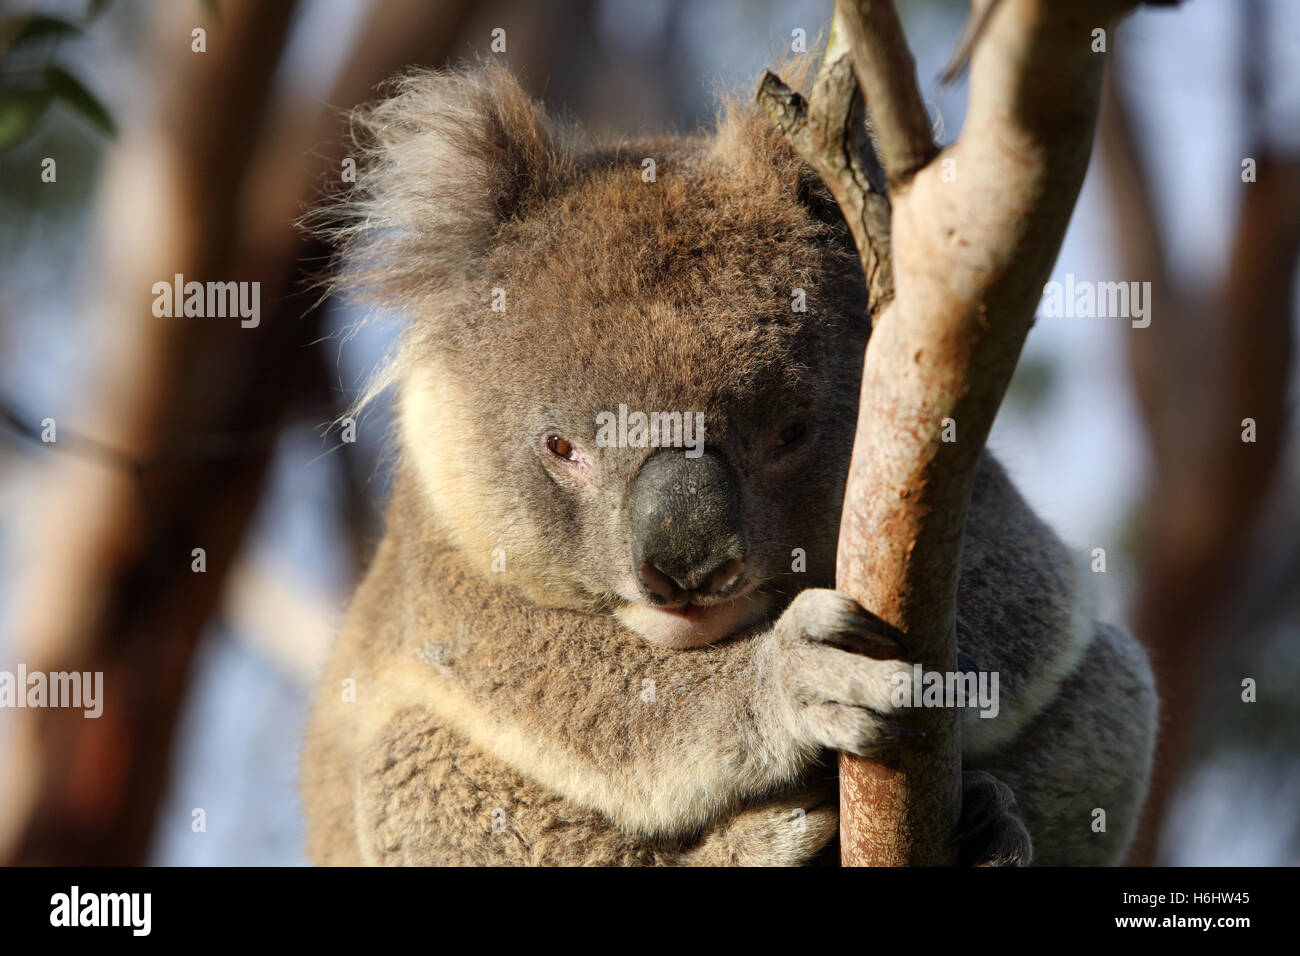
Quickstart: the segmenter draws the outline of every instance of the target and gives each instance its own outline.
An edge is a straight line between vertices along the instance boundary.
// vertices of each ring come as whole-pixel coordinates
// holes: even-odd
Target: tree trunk
[[[936,154],[902,30],[890,0],[838,0],[826,57],[807,103],[769,74],[758,91],[767,113],[826,180],[853,230],[873,297],[874,327],[865,359],[857,433],[845,496],[836,585],[901,635],[914,661],[931,671],[955,671],[955,602],[958,558],[974,470],[1029,329],[1087,168],[1097,115],[1104,58],[1091,50],[1092,30],[1111,28],[1137,1],[1084,2],[1005,0],[977,3],[970,100],[965,130],[956,142]],[[841,853],[845,865],[940,865],[954,861],[949,837],[960,813],[960,735],[955,710],[917,708],[911,724],[925,739],[892,746],[872,761],[841,754]],[[827,122],[856,114],[850,103],[860,90],[873,124],[887,185],[857,174],[874,166],[854,121]],[[844,80],[844,62],[851,63],[856,84]]]

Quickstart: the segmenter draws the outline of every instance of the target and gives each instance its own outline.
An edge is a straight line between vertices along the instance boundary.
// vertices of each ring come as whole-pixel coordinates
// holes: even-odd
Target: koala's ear
[[[464,275],[489,248],[503,223],[527,214],[529,205],[553,192],[570,163],[557,144],[556,127],[507,70],[499,65],[485,65],[454,72],[413,72],[399,79],[387,98],[353,113],[353,136],[359,155],[355,185],[308,221],[336,245],[349,273],[343,284],[366,298],[385,300],[441,291]]]

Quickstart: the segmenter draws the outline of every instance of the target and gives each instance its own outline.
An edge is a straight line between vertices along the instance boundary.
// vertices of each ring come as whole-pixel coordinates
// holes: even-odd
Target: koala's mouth
[[[686,602],[673,605],[653,605],[639,602],[626,604],[616,612],[616,617],[626,626],[652,643],[676,649],[686,649],[714,643],[744,630],[763,619],[772,605],[773,597],[750,586],[728,598],[701,604]]]
[[[724,602],[708,604],[699,604],[687,603],[680,606],[658,608],[665,613],[680,617],[690,621],[699,622],[721,609],[738,598],[733,598]]]

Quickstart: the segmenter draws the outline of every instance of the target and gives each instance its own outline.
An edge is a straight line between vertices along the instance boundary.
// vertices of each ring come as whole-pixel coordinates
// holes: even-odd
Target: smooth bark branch
[[[959,141],[935,156],[909,55],[890,2],[838,2],[836,14],[875,125],[890,183],[889,254],[895,296],[876,321],[865,359],[858,426],[844,504],[836,585],[904,635],[913,660],[930,670],[955,671],[955,600],[958,560],[971,483],[981,450],[1018,358],[1073,209],[1091,151],[1104,59],[1090,48],[1094,28],[1110,29],[1137,1],[1002,0],[991,14],[974,51],[967,122]],[[960,737],[955,710],[917,708],[911,722],[927,739],[888,750],[872,761],[840,756],[842,859],[847,865],[936,865],[954,861],[949,839],[960,810]],[[851,149],[843,142],[821,142],[816,169],[836,168],[830,152]],[[956,441],[941,440],[947,422],[956,429]],[[806,114],[817,112],[816,87]]]
[[[857,78],[870,109],[874,132],[879,145],[891,191],[904,184],[935,155],[936,149],[931,132],[931,123],[916,81],[915,64],[891,0],[836,0],[835,15],[841,26]]]

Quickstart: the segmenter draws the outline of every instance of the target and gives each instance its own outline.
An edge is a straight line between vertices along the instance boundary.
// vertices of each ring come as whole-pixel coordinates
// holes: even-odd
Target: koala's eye
[[[555,456],[567,461],[576,461],[577,457],[577,452],[575,447],[569,441],[558,435],[552,435],[547,437],[546,442],[547,449]]]
[[[810,431],[807,423],[801,421],[788,424],[779,435],[777,443],[777,451],[782,452],[790,450],[802,442]]]

